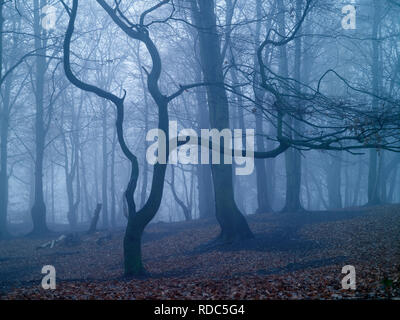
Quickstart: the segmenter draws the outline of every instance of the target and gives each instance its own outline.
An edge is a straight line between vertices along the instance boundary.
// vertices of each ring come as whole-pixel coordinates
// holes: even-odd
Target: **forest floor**
[[[201,221],[151,224],[146,230],[143,243],[144,263],[149,275],[146,279],[123,279],[122,230],[109,233],[101,231],[91,236],[82,235],[81,242],[73,246],[56,245],[52,248],[36,249],[47,240],[22,238],[0,241],[0,299],[375,299],[400,298],[400,205],[389,205],[377,207],[348,209],[331,212],[305,212],[297,214],[260,214],[246,217],[256,238],[238,244],[220,247],[207,247],[206,243],[217,236],[219,228],[214,221]],[[53,265],[57,273],[57,290],[45,290],[41,288],[41,270],[43,265]],[[356,290],[343,290],[341,283],[344,276],[341,272],[344,265],[353,265],[356,270]]]

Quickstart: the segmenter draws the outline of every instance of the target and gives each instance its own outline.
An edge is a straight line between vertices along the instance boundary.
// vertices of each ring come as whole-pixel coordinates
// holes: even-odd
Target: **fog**
[[[400,203],[399,163],[400,113],[400,3],[396,0],[363,0],[351,1],[329,0],[190,0],[138,1],[15,0],[0,2],[1,153],[0,190],[0,237],[5,248],[12,239],[34,239],[39,245],[62,235],[81,237],[95,232],[114,235],[120,239],[121,274],[132,276],[144,274],[153,262],[143,262],[143,238],[152,225],[174,230],[176,224],[186,230],[209,223],[218,230],[201,245],[222,246],[249,243],[248,250],[252,250],[251,239],[260,239],[260,227],[248,222],[267,215],[280,221],[280,217],[304,224],[307,217],[348,217],[353,210],[379,210]],[[283,229],[290,231],[290,221]]]

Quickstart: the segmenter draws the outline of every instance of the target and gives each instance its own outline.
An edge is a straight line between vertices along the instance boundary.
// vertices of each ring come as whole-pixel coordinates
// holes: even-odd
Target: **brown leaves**
[[[100,246],[94,241],[85,241],[75,248],[56,247],[52,249],[34,250],[40,241],[22,239],[0,242],[0,274],[7,274],[7,278],[0,278],[2,285],[7,284],[9,288],[20,287],[7,294],[6,299],[223,299],[385,299],[389,294],[394,298],[399,297],[399,244],[400,227],[398,205],[367,209],[366,214],[350,219],[304,225],[299,231],[300,238],[293,241],[306,241],[319,245],[305,249],[300,246],[274,248],[269,241],[258,247],[250,243],[246,248],[223,248],[200,251],[196,249],[217,235],[218,229],[217,225],[195,222],[151,225],[146,231],[143,248],[144,262],[152,277],[148,279],[123,281],[120,277],[123,272],[122,261],[122,244],[123,232],[115,233],[111,239]],[[264,214],[248,218],[252,228],[257,235],[270,235],[277,230],[276,221]],[[45,264],[53,264],[57,271],[57,289],[46,291],[40,288],[41,275],[40,268]],[[357,291],[341,290],[341,269],[346,264],[354,264],[357,274]],[[346,257],[343,262],[334,259],[341,256]],[[328,264],[314,263],[327,260]],[[386,279],[386,286],[381,284]]]

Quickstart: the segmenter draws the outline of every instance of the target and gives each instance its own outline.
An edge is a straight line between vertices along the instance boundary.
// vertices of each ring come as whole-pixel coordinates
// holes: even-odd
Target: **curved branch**
[[[126,95],[126,91],[124,91],[124,96],[121,98],[96,86],[86,83],[78,79],[73,73],[71,69],[70,58],[70,50],[71,40],[74,30],[78,7],[78,0],[73,0],[73,5],[70,14],[70,18],[64,41],[63,50],[64,48],[64,71],[69,81],[77,87],[84,91],[93,93],[102,98],[109,100],[116,106],[117,114],[116,126],[119,143],[124,154],[131,162],[131,178],[126,193],[126,197],[129,205],[132,211],[136,211],[133,195],[136,188],[139,172],[139,167],[137,158],[130,150],[125,141],[123,132],[124,112],[124,100]]]
[[[144,22],[146,15],[152,12],[170,2],[168,1],[170,0],[163,0],[154,6],[146,10],[141,14],[139,24],[142,26],[144,26]]]

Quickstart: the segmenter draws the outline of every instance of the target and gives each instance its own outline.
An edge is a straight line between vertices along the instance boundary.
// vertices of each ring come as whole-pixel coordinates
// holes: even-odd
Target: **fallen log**
[[[66,235],[62,235],[58,238],[53,240],[51,240],[41,245],[36,248],[37,250],[39,249],[43,249],[48,247],[52,249],[56,244],[61,242],[65,240],[67,237]]]

